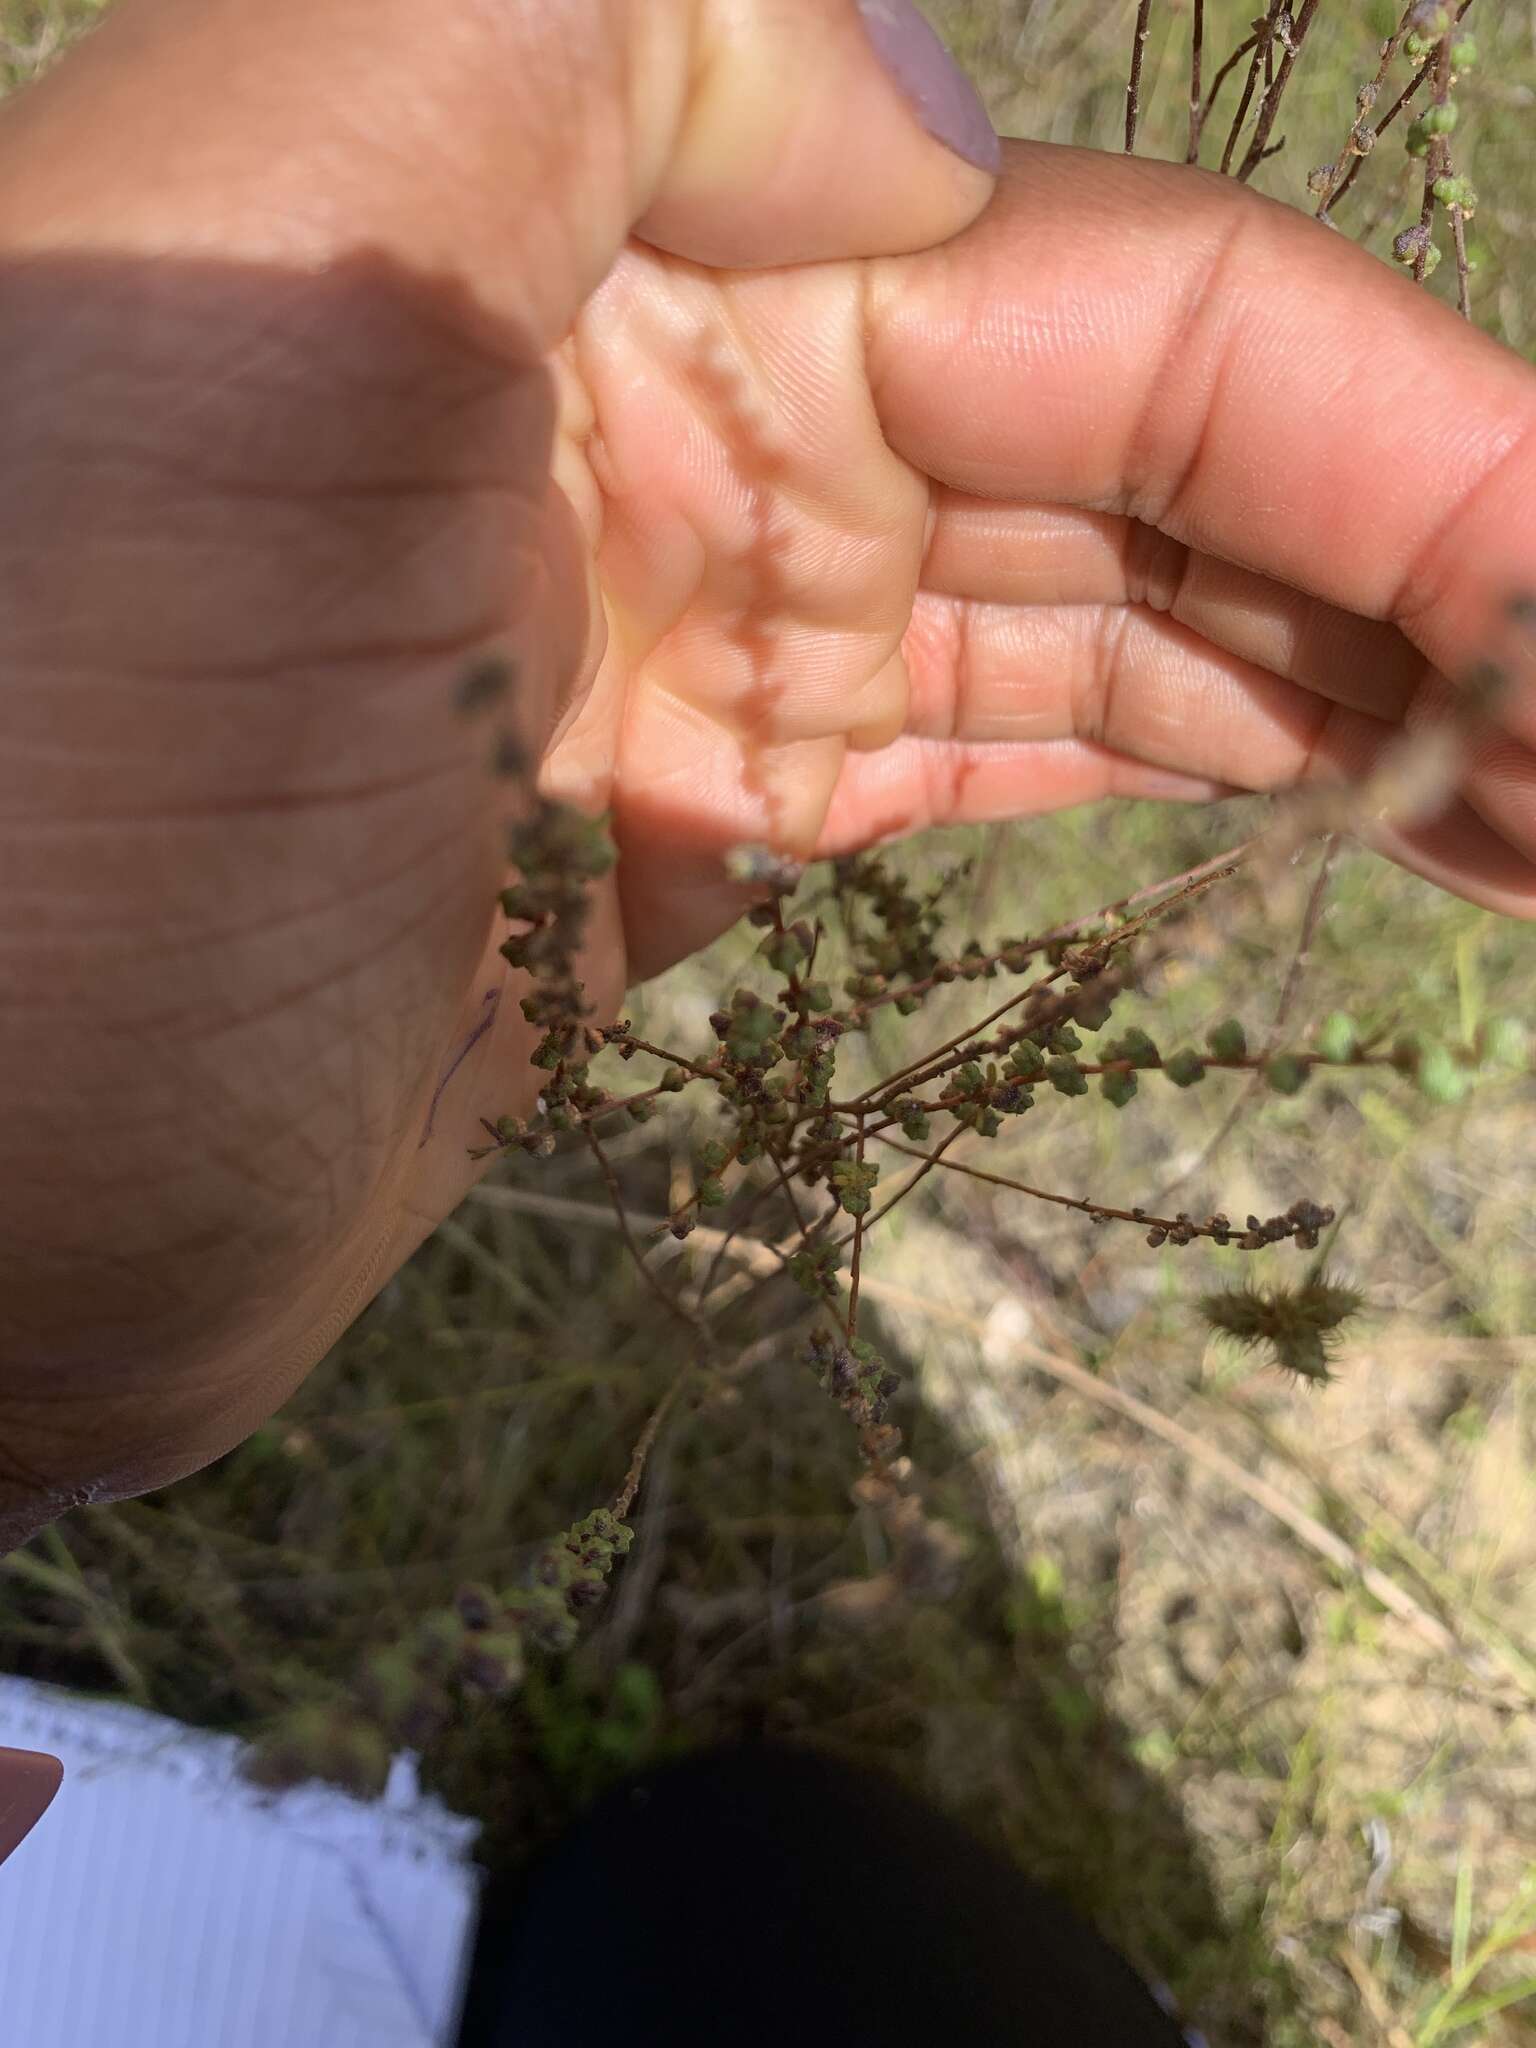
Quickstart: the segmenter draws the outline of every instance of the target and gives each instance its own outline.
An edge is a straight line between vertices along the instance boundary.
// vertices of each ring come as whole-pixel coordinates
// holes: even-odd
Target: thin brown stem
[[[777,1180],[791,1210],[797,1227],[804,1234],[808,1227],[800,1203],[783,1163],[776,1154],[770,1152],[768,1156],[774,1169]]]
[[[1215,75],[1201,111],[1200,120],[1202,131],[1212,112],[1221,88],[1240,62],[1254,50],[1258,40],[1257,34],[1252,34],[1237,46],[1219,68]]]
[[[861,1266],[866,1220],[866,1215],[862,1213],[855,1217],[852,1238],[849,1278],[849,1294],[847,1312],[847,1332],[850,1343],[856,1338]],[[855,1161],[863,1164],[865,1139],[863,1119],[860,1118],[855,1149]]]
[[[1293,953],[1272,1022],[1267,1049],[1272,1051],[1290,1015],[1296,996],[1311,965],[1312,949],[1322,917],[1333,874],[1343,843],[1342,833],[1335,831],[1327,837],[1314,881],[1309,892],[1296,948]]]
[[[1414,0],[1410,0],[1393,33],[1381,46],[1376,74],[1356,95],[1355,118],[1343,148],[1334,162],[1315,175],[1321,179],[1319,201],[1314,215],[1326,223],[1333,200],[1343,188],[1347,168],[1358,163],[1374,147],[1375,132],[1364,125],[1367,117],[1373,110],[1408,31]]]
[[[1428,274],[1428,262],[1431,245],[1430,237],[1435,205],[1435,183],[1451,173],[1450,146],[1447,135],[1436,133],[1430,140],[1425,166],[1424,216],[1421,220],[1421,240],[1416,255],[1414,275],[1416,282],[1422,282]],[[1434,61],[1434,87],[1432,104],[1437,107],[1448,105],[1451,89],[1450,34],[1440,38]]]
[[[1037,978],[1022,990],[1018,990],[985,1016],[916,1061],[886,1077],[849,1103],[833,1103],[828,1106],[841,1114],[859,1116],[877,1099],[888,1101],[897,1093],[924,1086],[947,1070],[946,1061],[951,1054],[958,1064],[964,1049],[978,1034],[1063,976],[1066,971],[1063,966]]]
[[[1201,1237],[1238,1245],[1246,1233],[1215,1219],[1199,1222],[1186,1214],[1170,1218],[1154,1214],[1143,1207],[1127,1209],[1038,1188],[1009,1176],[997,1174],[942,1156],[942,1147],[930,1154],[886,1136],[879,1141],[900,1153],[952,1171],[1057,1206],[1071,1209],[1100,1221],[1122,1221],[1134,1223],[1148,1230],[1161,1230],[1171,1237]],[[1308,1226],[1296,1222],[1286,1235]]]
[[[590,1123],[583,1123],[582,1130],[603,1177],[625,1245],[636,1269],[647,1286],[669,1313],[682,1322],[706,1345],[711,1341],[707,1324],[696,1314],[685,1307],[668,1288],[664,1286],[649,1264],[631,1226],[623,1196],[615,1171]]]
[[[1213,856],[1181,874],[1143,887],[1112,903],[1006,948],[1011,954],[1043,952],[1053,943],[1072,939],[1111,918],[1183,886],[1222,866],[1235,868],[1260,841],[1257,836]],[[904,997],[925,995],[946,979],[937,973],[914,982],[899,985],[857,1004],[848,1014],[850,1023],[862,1023],[875,1009]],[[983,966],[999,964],[1004,956],[1001,951],[983,957]]]
[[[679,1372],[651,1415],[634,1447],[625,1477],[611,1505],[611,1511],[618,1520],[624,1520],[630,1511],[643,1479],[646,1464],[661,1428],[677,1401],[692,1369],[690,1364]]]
[[[1268,146],[1275,119],[1299,55],[1316,12],[1318,0],[1304,0],[1299,15],[1284,37],[1282,58],[1266,91],[1257,115],[1253,135],[1237,175],[1238,182],[1245,182],[1267,155],[1273,153]],[[1282,11],[1276,22],[1286,19]]]
[[[1134,153],[1140,106],[1140,96],[1144,51],[1149,31],[1151,0],[1138,0],[1130,74],[1127,88],[1126,103],[1124,151],[1128,154]]]
[[[1041,951],[1046,944],[1072,935],[1133,904],[1154,895],[1162,899],[1127,922],[1099,935],[1105,944],[1118,944],[1141,935],[1149,923],[1218,880],[1228,879],[1238,871],[1245,853],[1258,841],[1250,841],[1198,865],[1184,874],[1142,890],[1103,911],[1056,930],[1032,948]],[[1038,978],[1023,990],[924,1057],[882,1080],[852,1103],[829,1105],[840,1113],[857,1113],[878,1096],[888,1101],[899,1090],[922,1086],[946,1070],[945,1061],[957,1065],[974,1037],[1019,1004],[1039,995],[1067,971],[1064,965]]]
[[[1204,26],[1204,0],[1193,0],[1192,14],[1189,105],[1189,124],[1186,163],[1193,164],[1198,162],[1202,120],[1202,73]]]
[[[731,1250],[734,1243],[770,1190],[768,1184],[761,1184],[748,1195],[745,1201],[737,1206],[730,1225],[720,1234],[720,1241],[696,1291],[696,1299],[703,1300],[710,1294],[718,1277],[721,1264]]]
[[[1463,209],[1458,205],[1452,205],[1449,210],[1457,271],[1458,310],[1464,319],[1471,320],[1470,289]]]
[[[701,1079],[710,1080],[718,1075],[718,1064],[710,1064],[691,1060],[675,1052],[656,1046],[625,1029],[613,1039],[614,1044],[651,1055],[669,1065],[675,1066]],[[623,1098],[627,1101],[635,1098]]]
[[[1230,173],[1232,160],[1256,88],[1262,65],[1264,52],[1268,49],[1273,30],[1273,22],[1279,8],[1280,0],[1271,0],[1270,11],[1263,24],[1256,32],[1247,75],[1241,97],[1228,134],[1220,165],[1221,175]]]
[[[916,1149],[897,1144],[895,1148],[923,1161],[922,1167],[905,1182],[901,1187],[867,1218],[868,1228],[884,1219],[898,1204],[906,1199],[937,1165],[945,1163],[944,1154],[962,1133],[964,1127],[957,1125],[931,1152],[925,1153]],[[888,1144],[895,1141],[882,1140]]]
[[[1269,1051],[1237,1057],[1203,1056],[1202,1064],[1209,1072],[1227,1071],[1252,1075],[1255,1088],[1264,1080]],[[1161,1072],[1165,1064],[1161,1059],[1142,1063],[1124,1058],[1099,1061],[1074,1060],[1076,1071],[1086,1078],[1110,1073]],[[1395,1064],[1390,1055],[1360,1052],[1343,1061],[1325,1059],[1314,1052],[1299,1056],[1308,1068],[1344,1066],[1352,1068],[1390,1066]],[[947,1094],[918,1103],[921,1110],[929,1116],[952,1113],[975,1098],[969,1094]],[[868,1137],[879,1137],[899,1126],[901,1119],[893,1116],[868,1126]],[[1175,1185],[1180,1185],[1190,1176],[1185,1173]],[[1203,1157],[1189,1173],[1205,1163]]]

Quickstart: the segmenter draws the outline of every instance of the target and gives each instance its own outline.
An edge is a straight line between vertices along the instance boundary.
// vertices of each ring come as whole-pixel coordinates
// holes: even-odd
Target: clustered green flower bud
[[[1160,1054],[1155,1043],[1146,1032],[1137,1027],[1131,1027],[1116,1038],[1101,1045],[1099,1049],[1100,1059],[1107,1061],[1124,1061],[1137,1068],[1154,1068],[1160,1064]]]
[[[605,1036],[587,1031],[583,1021],[589,1013],[575,965],[589,914],[589,885],[609,872],[616,857],[604,820],[588,818],[569,807],[540,800],[531,817],[508,833],[508,855],[519,871],[518,881],[500,893],[502,913],[528,928],[509,936],[500,949],[510,965],[528,975],[531,985],[518,1004],[528,1022],[543,1029],[530,1062],[551,1077],[541,1091],[539,1120],[529,1124],[507,1118],[485,1123],[498,1148],[514,1145],[533,1153],[547,1152],[550,1132],[572,1128],[576,1121],[608,1099],[588,1081],[588,1061]]]
[[[1283,1053],[1270,1057],[1265,1067],[1265,1077],[1269,1087],[1277,1093],[1291,1095],[1298,1093],[1305,1084],[1310,1070],[1308,1060],[1303,1056]]]
[[[369,1654],[360,1670],[352,1699],[327,1705],[303,1704],[280,1718],[253,1750],[244,1770],[249,1779],[276,1788],[318,1778],[368,1798],[383,1792],[394,1746],[421,1747],[441,1729],[453,1711],[452,1687],[502,1697],[521,1685],[531,1649],[554,1653],[571,1647],[583,1612],[602,1598],[613,1562],[630,1549],[634,1531],[608,1509],[599,1508],[546,1545],[535,1559],[525,1581],[500,1594],[478,1583],[461,1587],[452,1606],[424,1616],[404,1643]]]
[[[1470,218],[1476,213],[1477,195],[1469,179],[1459,175],[1444,175],[1434,180],[1432,190],[1437,201],[1446,208],[1458,208],[1465,218]]]
[[[789,1276],[805,1293],[817,1299],[831,1300],[836,1296],[841,1253],[824,1239],[794,1252],[788,1263]]]
[[[865,1428],[883,1424],[889,1400],[901,1384],[898,1376],[869,1342],[858,1338],[849,1343],[818,1329],[807,1342],[806,1355],[822,1387],[856,1423]]]
[[[1117,1108],[1124,1108],[1138,1092],[1137,1073],[1116,1068],[1110,1068],[1103,1072],[1100,1078],[1100,1091],[1104,1098]]]
[[[931,1123],[921,1104],[914,1100],[897,1105],[895,1113],[899,1118],[903,1135],[912,1143],[924,1142],[931,1134]]]
[[[1046,1064],[1045,1075],[1055,1089],[1065,1096],[1080,1096],[1088,1093],[1088,1080],[1082,1071],[1080,1063],[1070,1056],[1052,1057]]]
[[[1427,155],[1431,142],[1435,137],[1452,133],[1458,125],[1458,107],[1455,101],[1445,101],[1428,107],[1410,123],[1405,135],[1405,147],[1410,157],[1421,158]]]
[[[1009,1070],[1021,1081],[1027,1084],[1035,1082],[1044,1077],[1046,1070],[1046,1057],[1039,1044],[1032,1037],[1024,1036],[1016,1041],[1010,1050],[1008,1058]]]
[[[799,965],[810,958],[813,948],[814,938],[810,925],[803,920],[782,930],[771,931],[760,944],[759,951],[771,967],[784,974],[792,974]]]
[[[871,1205],[871,1194],[881,1175],[878,1163],[842,1158],[831,1167],[829,1181],[840,1207],[845,1213],[857,1217],[867,1213]]]
[[[1215,1025],[1207,1034],[1206,1043],[1212,1058],[1221,1061],[1241,1060],[1247,1057],[1248,1047],[1244,1028],[1236,1019],[1228,1018]]]
[[[920,901],[879,855],[867,854],[835,863],[835,874],[840,887],[869,906],[883,930],[861,942],[859,964],[861,980],[881,983],[865,992],[849,989],[863,1001],[881,993],[885,985],[894,980],[910,982],[926,981],[940,964],[935,941],[942,922],[942,911],[936,896]]]
[[[1163,1072],[1171,1082],[1182,1088],[1192,1086],[1204,1078],[1207,1070],[1204,1061],[1195,1049],[1187,1048],[1175,1052],[1163,1061]]]

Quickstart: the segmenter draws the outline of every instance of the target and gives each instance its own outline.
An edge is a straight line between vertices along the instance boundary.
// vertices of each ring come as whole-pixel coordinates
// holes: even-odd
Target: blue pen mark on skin
[[[467,1055],[492,1026],[498,1012],[502,992],[499,988],[486,991],[482,1001],[481,1016],[474,1029],[450,1061],[435,1090],[429,1110],[425,1131],[418,1145],[418,1150],[425,1146],[433,1135],[436,1111],[442,1096],[453,1076]]]

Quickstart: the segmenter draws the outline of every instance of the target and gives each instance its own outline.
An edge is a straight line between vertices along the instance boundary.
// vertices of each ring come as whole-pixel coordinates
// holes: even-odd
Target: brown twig
[[[1272,0],[1268,13],[1256,28],[1248,71],[1239,103],[1230,128],[1220,164],[1221,175],[1230,173],[1232,159],[1256,88],[1265,52],[1269,49],[1274,32],[1274,25],[1284,0]]]
[[[866,1223],[866,1213],[855,1215],[852,1237],[849,1277],[849,1289],[846,1324],[848,1338],[851,1344],[857,1335],[857,1321],[862,1255]],[[864,1120],[860,1117],[858,1127],[858,1134],[855,1149],[855,1162],[863,1164],[865,1143]]]
[[[1435,205],[1433,186],[1438,174],[1438,161],[1443,153],[1440,147],[1441,139],[1437,136],[1432,141],[1426,156],[1417,243],[1414,255],[1412,271],[1415,284],[1424,284],[1428,275],[1430,250],[1433,246],[1433,224]]]
[[[1145,44],[1148,36],[1151,0],[1138,0],[1130,75],[1127,87],[1124,150],[1127,155],[1134,152],[1139,113],[1142,70]]]
[[[642,1481],[647,1461],[663,1423],[675,1405],[693,1368],[689,1365],[684,1367],[676,1376],[651,1415],[634,1447],[624,1480],[611,1505],[611,1511],[621,1522],[629,1513]]]
[[[930,1154],[886,1136],[879,1140],[896,1151],[1001,1188],[1082,1213],[1100,1222],[1125,1221],[1185,1242],[1197,1237],[1209,1238],[1220,1243],[1240,1242],[1246,1233],[1234,1228],[1224,1219],[1213,1217],[1201,1223],[1186,1215],[1170,1218],[1156,1215],[1141,1207],[1126,1209],[1049,1191],[955,1160],[943,1158],[938,1150]],[[1292,1232],[1302,1232],[1308,1227],[1298,1222],[1291,1226]],[[1332,1211],[1317,1212],[1331,1220]],[[1266,1244],[1278,1241],[1267,1237]]]
[[[1258,34],[1252,34],[1231,52],[1216,72],[1201,111],[1200,122],[1202,131],[1212,112],[1221,88],[1243,58],[1253,51],[1258,41]]]
[[[1335,161],[1315,173],[1312,188],[1320,194],[1314,217],[1327,223],[1330,205],[1343,189],[1346,167],[1363,159],[1375,145],[1376,131],[1365,126],[1366,118],[1373,110],[1407,34],[1415,0],[1409,0],[1393,33],[1380,47],[1377,73],[1356,95],[1355,118],[1343,148]]]
[[[911,1155],[923,1161],[922,1167],[914,1174],[867,1218],[868,1226],[884,1219],[900,1202],[904,1201],[937,1165],[948,1162],[944,1160],[945,1151],[961,1136],[964,1126],[957,1125],[927,1154],[912,1148]],[[898,1150],[909,1150],[903,1146],[897,1146]]]
[[[707,1346],[712,1340],[708,1325],[665,1287],[650,1266],[632,1228],[624,1198],[615,1172],[591,1123],[584,1121],[581,1127],[604,1180],[622,1237],[636,1269],[647,1286],[669,1313],[682,1322]]]
[[[1236,875],[1256,839],[1196,865],[1185,873],[1142,890],[1104,911],[1061,928],[1039,942],[1029,942],[1030,950],[1043,950],[1046,944],[1090,927],[1112,914],[1152,895],[1161,899],[1135,917],[1098,935],[1104,946],[1117,945],[1140,936],[1151,923],[1168,912],[1197,898],[1208,886]],[[853,1101],[828,1104],[838,1114],[857,1115],[878,1098],[886,1102],[941,1075],[949,1065],[960,1064],[978,1034],[1061,979],[1068,970],[1064,964],[1043,975],[917,1061],[885,1077]],[[1059,1015],[1069,1015],[1069,1005],[1062,1004]]]
[[[1449,209],[1457,270],[1458,310],[1464,319],[1471,320],[1469,265],[1467,256],[1463,209],[1454,203]]]
[[[1069,940],[1126,911],[1179,888],[1220,867],[1237,865],[1258,842],[1257,836],[1209,858],[1181,874],[1142,887],[1108,905],[1010,945],[1007,950],[1010,955],[1044,952],[1053,943]],[[905,997],[925,995],[947,980],[937,972],[913,982],[899,984],[877,995],[860,1001],[847,1013],[851,1024],[864,1022],[876,1009]],[[1000,952],[982,956],[981,966],[999,965],[1005,955]]]
[[[1272,154],[1268,142],[1278,110],[1317,8],[1318,0],[1305,0],[1293,25],[1284,7],[1275,15],[1276,27],[1266,47],[1266,57],[1270,56],[1272,41],[1279,38],[1284,53],[1259,107],[1253,135],[1237,175],[1238,182],[1245,182],[1267,155]]]
[[[1192,12],[1189,105],[1189,124],[1186,163],[1193,164],[1198,162],[1202,122],[1202,102],[1201,98],[1204,25],[1204,0],[1193,0]]]

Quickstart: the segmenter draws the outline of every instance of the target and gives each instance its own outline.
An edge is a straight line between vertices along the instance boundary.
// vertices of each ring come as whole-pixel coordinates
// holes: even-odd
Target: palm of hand
[[[798,854],[840,852],[935,824],[1025,815],[1110,795],[1196,799],[1358,774],[1451,688],[1434,659],[1463,661],[1536,552],[1529,529],[1536,390],[1530,371],[1356,251],[1253,195],[1157,165],[1029,149],[981,222],[942,250],[910,258],[721,275],[631,243],[552,364],[560,400],[544,558],[543,645],[587,621],[561,661],[567,706],[544,765],[547,791],[612,816],[623,860],[599,910],[592,996],[605,1009],[621,994],[620,953],[644,977],[714,937],[743,907],[721,861],[729,846],[761,839]],[[1461,794],[1435,818],[1377,833],[1383,850],[1452,889],[1516,915],[1536,910],[1536,714],[1517,691],[1508,722],[1476,747]],[[515,1015],[457,1086],[454,1149],[421,1157],[414,1213],[435,1221],[469,1184],[463,1133],[510,1104],[528,1047]],[[1084,229],[1070,246],[1031,233],[1055,179],[1075,180]],[[1396,352],[1421,395],[1415,415],[1363,382],[1358,358]],[[1305,261],[1311,294],[1266,306],[1263,287]],[[1437,490],[1425,491],[1417,441],[1439,436]],[[1471,387],[1482,401],[1455,435],[1442,419]],[[1373,490],[1356,485],[1362,444],[1379,449]],[[490,938],[476,990],[501,972]]]
[[[633,244],[589,304],[555,367],[562,400],[554,471],[590,554],[597,626],[545,773],[552,792],[614,813],[629,961],[644,976],[709,939],[740,910],[720,861],[730,844],[763,839],[798,853],[843,851],[931,824],[1028,814],[1111,794],[1192,799],[1359,772],[1447,687],[1430,657],[1453,623],[1442,585],[1477,494],[1534,410],[1529,372],[1402,290],[1401,281],[1295,218],[1207,180],[1181,181],[1182,216],[1168,205],[1165,166],[1078,160],[1095,185],[1083,239],[1066,249],[1030,238],[1021,184],[1007,181],[984,221],[943,250],[913,258],[720,275]],[[1258,283],[1281,262],[1287,235],[1322,242],[1307,251],[1359,330],[1373,291],[1417,347],[1476,352],[1481,373],[1519,384],[1520,411],[1467,438],[1439,503],[1386,479],[1373,505],[1333,488],[1357,461],[1326,396],[1301,416],[1287,402],[1285,363],[1309,362],[1347,314],[1323,294],[1276,318],[1257,309]],[[1536,900],[1530,749],[1503,733],[1479,750],[1463,801],[1385,848],[1448,887],[1526,915]],[[1032,152],[1030,213],[1051,211],[1040,190],[1071,152]],[[1333,397],[1357,419],[1372,400],[1341,376]],[[1417,645],[1400,624],[1430,611]]]

